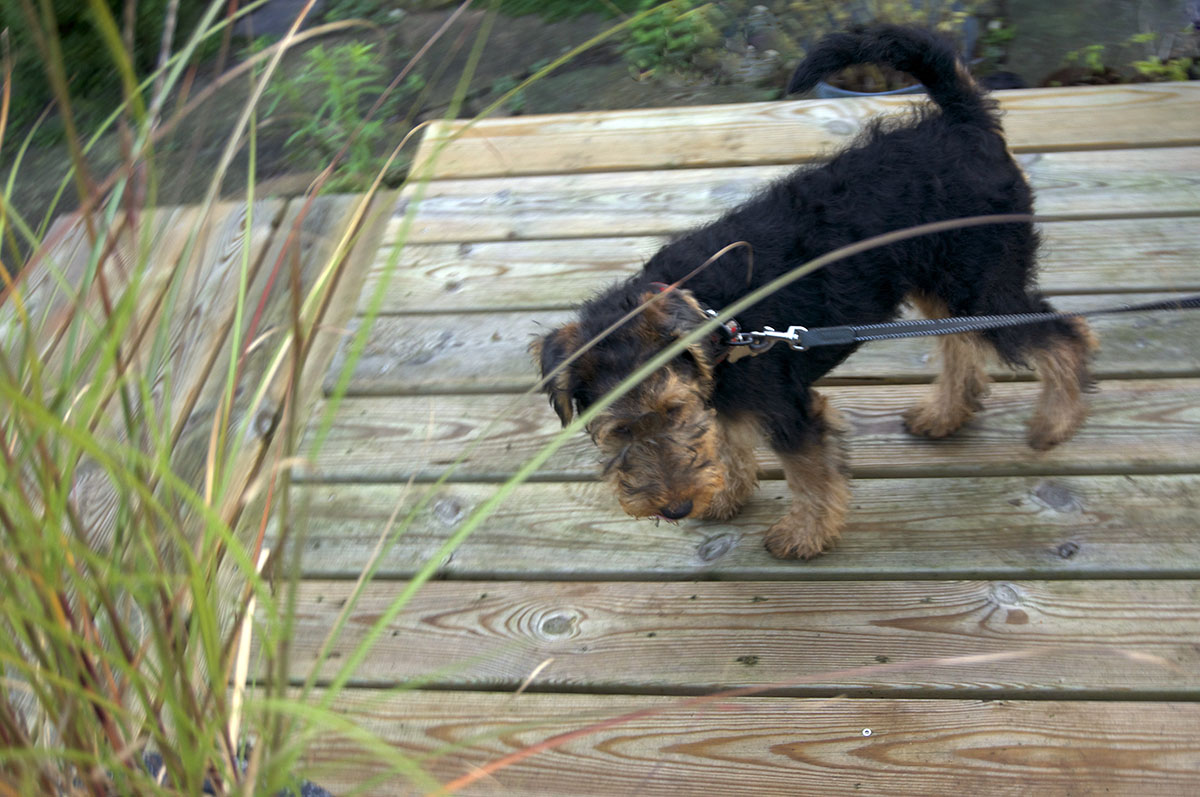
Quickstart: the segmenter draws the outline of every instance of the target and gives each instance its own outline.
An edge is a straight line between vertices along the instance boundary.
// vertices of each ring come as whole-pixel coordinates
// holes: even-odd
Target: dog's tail
[[[992,111],[994,105],[970,76],[951,44],[930,31],[893,25],[876,25],[856,31],[830,35],[820,41],[798,67],[788,86],[788,94],[806,91],[814,87],[818,81],[849,66],[862,63],[881,63],[910,74],[923,84],[931,98],[950,120],[993,127],[997,123]]]

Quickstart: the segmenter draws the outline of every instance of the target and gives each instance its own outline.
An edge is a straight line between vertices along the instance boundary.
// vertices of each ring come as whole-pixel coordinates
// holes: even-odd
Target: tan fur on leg
[[[1045,450],[1071,438],[1087,416],[1088,408],[1082,396],[1089,383],[1087,364],[1091,355],[1099,345],[1085,320],[1076,318],[1069,321],[1079,334],[1079,340],[1060,339],[1034,353],[1031,358],[1042,386],[1037,405],[1029,426],[1029,443],[1034,449]]]
[[[906,411],[903,417],[906,427],[910,433],[932,438],[946,437],[956,431],[981,408],[980,399],[987,393],[990,380],[984,366],[990,346],[977,334],[966,333],[939,337],[938,342],[942,369],[935,381],[931,393],[925,400]],[[915,295],[909,298],[927,318],[949,318],[949,311],[939,299]]]
[[[718,418],[720,442],[718,451],[725,477],[725,487],[713,497],[705,516],[710,519],[727,520],[735,516],[758,485],[758,469],[755,449],[761,441],[761,431],[752,418]]]
[[[786,480],[793,497],[789,513],[768,529],[765,542],[767,548],[775,557],[809,559],[832,547],[843,528],[850,501],[850,490],[842,441],[846,428],[840,416],[824,397],[813,392],[813,415],[823,421],[826,430],[820,439],[799,452],[781,457]]]

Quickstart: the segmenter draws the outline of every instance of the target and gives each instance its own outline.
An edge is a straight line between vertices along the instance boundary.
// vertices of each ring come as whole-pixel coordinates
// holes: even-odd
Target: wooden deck
[[[1043,455],[1025,447],[1023,430],[1035,384],[1004,372],[980,416],[956,438],[932,443],[903,434],[899,413],[925,392],[935,370],[928,342],[870,343],[830,377],[826,392],[852,423],[853,512],[838,549],[812,562],[782,562],[767,556],[760,539],[786,496],[769,454],[761,491],[735,522],[658,525],[625,517],[594,476],[594,450],[582,436],[559,452],[444,563],[374,650],[342,705],[446,783],[526,746],[629,714],[481,778],[468,792],[513,794],[958,793],[1200,794],[1200,335],[1200,312],[1097,320],[1101,341],[1092,419],[1075,440]],[[381,576],[352,614],[351,628],[365,629],[424,564],[475,507],[555,433],[559,424],[542,398],[521,395],[534,381],[526,347],[532,335],[562,321],[573,303],[634,269],[669,235],[717,214],[772,177],[838,148],[876,113],[897,111],[910,99],[796,102],[533,117],[431,128],[418,158],[433,158],[433,181],[404,193],[364,288],[360,312],[376,301],[382,312],[303,490],[308,521],[304,584],[292,670],[301,677],[397,507],[412,506],[470,445],[471,452],[381,560]],[[1200,287],[1200,83],[1010,92],[1001,98],[1012,147],[1036,188],[1045,223],[1042,285],[1062,308],[1100,307]],[[370,767],[331,771],[324,782],[337,792],[377,773]],[[387,246],[407,236],[398,271],[385,281]],[[713,700],[695,697],[755,685],[767,691]],[[391,795],[406,781],[395,775],[370,792]],[[347,652],[362,632],[350,630],[340,645]],[[425,689],[380,690],[418,680]]]
[[[671,525],[628,519],[595,478],[595,450],[582,436],[562,449],[447,559],[385,633],[337,705],[446,784],[548,739],[554,744],[466,787],[467,794],[715,794],[1200,793],[1200,312],[1101,319],[1092,419],[1074,441],[1042,455],[1026,448],[1023,431],[1036,387],[1027,376],[1001,370],[984,412],[953,440],[915,441],[902,432],[899,413],[922,395],[936,370],[928,341],[870,343],[830,377],[824,390],[852,423],[853,511],[838,549],[810,562],[779,562],[764,552],[760,538],[787,497],[778,468],[764,451],[762,488],[735,522]],[[340,406],[316,397],[304,446],[311,462],[292,495],[306,545],[291,674],[300,681],[394,516],[433,493],[407,530],[378,554],[379,569],[324,671],[329,678],[405,585],[485,499],[559,429],[543,397],[523,395],[535,378],[526,348],[533,334],[561,322],[576,302],[635,269],[670,235],[713,217],[771,178],[840,148],[875,114],[901,111],[912,98],[757,104],[531,117],[431,127],[418,156],[433,178],[402,193],[385,225],[365,229],[320,324],[325,333],[315,355],[328,397],[348,357],[333,344],[379,310]],[[1200,83],[1010,92],[1001,95],[1011,146],[1037,189],[1044,238],[1042,286],[1063,309],[1099,307],[1200,290]],[[201,468],[215,397],[208,374],[227,360],[238,266],[247,261],[252,297],[263,294],[291,236],[303,287],[311,286],[354,211],[351,197],[256,202],[252,235],[242,234],[245,203],[219,206],[185,275],[170,326],[173,434],[183,475]],[[411,782],[371,761],[347,768],[356,745],[330,740],[314,752],[319,782],[336,793],[407,794]],[[154,255],[174,263],[196,209],[160,210]],[[262,463],[283,383],[256,408],[264,420],[245,441],[243,481]],[[26,299],[52,325],[67,298],[45,277]],[[269,292],[260,329],[286,322],[288,286],[281,280]],[[81,512],[112,525],[111,497],[81,484]],[[69,285],[87,262],[60,228],[60,264]],[[145,319],[159,313],[165,275],[145,287]],[[255,384],[270,365],[262,354],[246,361],[242,383]],[[44,355],[52,362],[59,339],[50,333]]]

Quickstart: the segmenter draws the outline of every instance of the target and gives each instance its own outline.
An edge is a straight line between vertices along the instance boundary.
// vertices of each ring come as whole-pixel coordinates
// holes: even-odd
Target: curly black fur
[[[907,116],[872,123],[852,146],[821,165],[797,170],[714,222],[680,236],[654,255],[641,273],[583,304],[573,339],[586,342],[641,303],[654,282],[674,283],[731,242],[746,241],[753,247],[753,285],[761,285],[827,252],[863,239],[925,223],[979,215],[1033,212],[1033,197],[1024,175],[1008,153],[995,107],[966,74],[950,46],[930,32],[883,26],[824,39],[798,68],[789,89],[804,90],[829,73],[861,61],[884,62],[914,75],[925,85],[934,103]],[[745,329],[876,323],[894,318],[906,296],[920,294],[938,298],[954,316],[1046,311],[1052,308],[1033,287],[1038,236],[1030,223],[1005,223],[919,237],[844,259],[796,282],[741,314],[738,320]],[[854,351],[848,346],[825,348],[798,354],[779,346],[767,354],[720,365],[710,402],[721,415],[756,415],[777,453],[799,450],[823,430],[815,429],[809,387]],[[561,385],[577,410],[586,407],[650,355],[644,330],[630,322],[589,353],[586,374],[573,369]],[[747,252],[736,248],[684,285],[703,304],[720,309],[746,293]],[[1009,364],[1025,364],[1034,348],[1080,337],[1070,324],[1052,323],[988,331],[983,336]],[[551,334],[542,348],[543,372],[551,370],[573,349]],[[678,296],[669,296],[669,306],[681,329],[693,328],[703,320]]]

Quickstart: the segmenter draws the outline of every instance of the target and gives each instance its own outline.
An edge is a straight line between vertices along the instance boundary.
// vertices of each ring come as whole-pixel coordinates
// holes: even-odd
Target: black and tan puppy
[[[1031,189],[1007,151],[994,104],[983,95],[946,43],[928,32],[886,26],[828,37],[800,64],[788,90],[804,91],[829,74],[860,61],[886,63],[921,80],[933,102],[911,116],[874,123],[853,146],[819,167],[799,169],[720,219],[675,239],[651,258],[641,273],[583,304],[577,319],[534,344],[543,374],[548,375],[579,347],[734,241],[747,241],[753,248],[752,284],[758,286],[831,250],[866,238],[928,222],[987,214],[1032,213]],[[834,408],[811,386],[850,354],[854,346],[821,348],[797,354],[780,345],[762,356],[725,361],[719,340],[697,343],[599,416],[588,428],[602,453],[603,471],[625,511],[634,516],[730,518],[756,487],[755,447],[763,438],[780,458],[793,499],[790,509],[767,533],[766,546],[775,556],[809,558],[832,546],[844,523],[849,497],[842,425]],[[798,281],[738,316],[743,329],[869,324],[891,320],[907,299],[929,317],[1038,312],[1052,309],[1033,287],[1037,234],[1029,223],[1004,223],[919,237],[844,259]],[[905,413],[910,432],[934,438],[951,434],[971,418],[988,386],[983,360],[990,351],[1012,366],[1033,366],[1043,385],[1028,431],[1030,445],[1042,450],[1070,438],[1086,415],[1087,360],[1095,344],[1085,324],[1071,320],[939,338],[942,370],[927,399]],[[678,289],[669,291],[552,378],[545,389],[564,424],[669,343],[706,321],[704,307],[721,308],[747,293],[747,252],[738,247]]]

